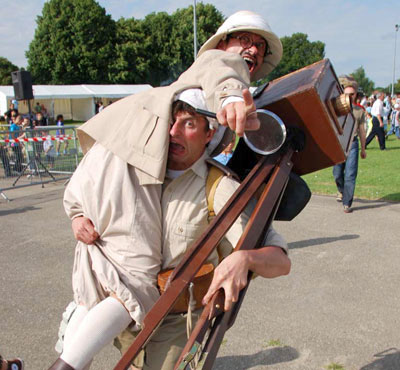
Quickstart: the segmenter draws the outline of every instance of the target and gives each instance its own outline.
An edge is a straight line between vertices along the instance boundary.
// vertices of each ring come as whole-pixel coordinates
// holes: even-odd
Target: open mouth
[[[184,152],[185,151],[185,147],[179,144],[174,142],[170,142],[169,147],[169,151],[173,153],[179,154]]]
[[[244,57],[243,55],[243,58],[247,64],[248,66],[249,71],[252,72],[256,66],[256,64],[255,60],[250,57],[245,55]]]

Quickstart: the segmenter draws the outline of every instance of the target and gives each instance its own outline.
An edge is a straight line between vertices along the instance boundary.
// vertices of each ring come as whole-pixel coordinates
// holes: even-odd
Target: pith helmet
[[[343,75],[339,76],[339,82],[342,86],[344,90],[347,87],[351,87],[358,91],[358,84],[357,82],[352,76],[348,75]]]
[[[260,35],[268,42],[270,53],[264,56],[264,61],[261,67],[251,79],[256,80],[266,77],[278,64],[281,59],[283,50],[281,42],[277,35],[273,33],[268,23],[259,15],[250,11],[239,11],[227,18],[214,35],[207,40],[200,49],[198,53],[199,57],[205,50],[215,49],[221,40],[225,40],[228,34],[242,31],[251,32]]]

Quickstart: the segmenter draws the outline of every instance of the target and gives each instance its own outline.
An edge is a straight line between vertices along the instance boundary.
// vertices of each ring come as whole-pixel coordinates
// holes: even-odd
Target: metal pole
[[[394,92],[395,76],[396,57],[396,53],[397,39],[397,32],[399,29],[400,25],[396,24],[395,27],[395,37],[394,54],[393,72],[392,86],[391,93],[392,98],[394,96]]]
[[[193,22],[194,26],[194,60],[196,60],[197,56],[197,29],[196,4],[196,0],[194,0],[193,16],[194,18]]]

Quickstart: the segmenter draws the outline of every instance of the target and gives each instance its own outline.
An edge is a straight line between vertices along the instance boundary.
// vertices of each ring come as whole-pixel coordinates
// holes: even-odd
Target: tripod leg
[[[54,177],[43,164],[40,159],[36,159],[35,161],[36,161],[41,165],[45,172],[46,173],[55,181],[57,180]]]
[[[24,174],[26,170],[29,166],[32,161],[31,159],[24,167],[19,175],[12,185],[13,186],[15,186],[18,181]]]

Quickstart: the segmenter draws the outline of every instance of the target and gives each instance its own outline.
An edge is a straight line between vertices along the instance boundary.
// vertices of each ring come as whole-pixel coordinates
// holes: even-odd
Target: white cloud
[[[337,73],[350,73],[360,66],[364,67],[366,73],[377,85],[386,86],[392,82],[394,48],[395,24],[400,24],[400,0],[386,0],[378,3],[374,0],[349,1],[317,0],[282,0],[278,1],[266,0],[256,0],[244,6],[243,1],[233,0],[216,0],[211,3],[226,16],[243,9],[252,10],[261,14],[267,19],[275,33],[280,37],[298,32],[306,33],[310,41],[320,40],[326,44],[326,57],[330,58]],[[5,57],[18,66],[26,66],[25,53],[34,34],[36,17],[41,13],[44,0],[17,0],[9,1],[1,0],[3,13],[13,16],[3,16],[0,26],[0,55]],[[158,0],[99,0],[99,2],[114,19],[134,17],[140,19],[152,12],[164,11],[171,13],[178,8],[183,8],[193,4],[193,0],[172,0],[168,1]],[[400,77],[400,41],[398,39],[396,65],[396,79]]]

